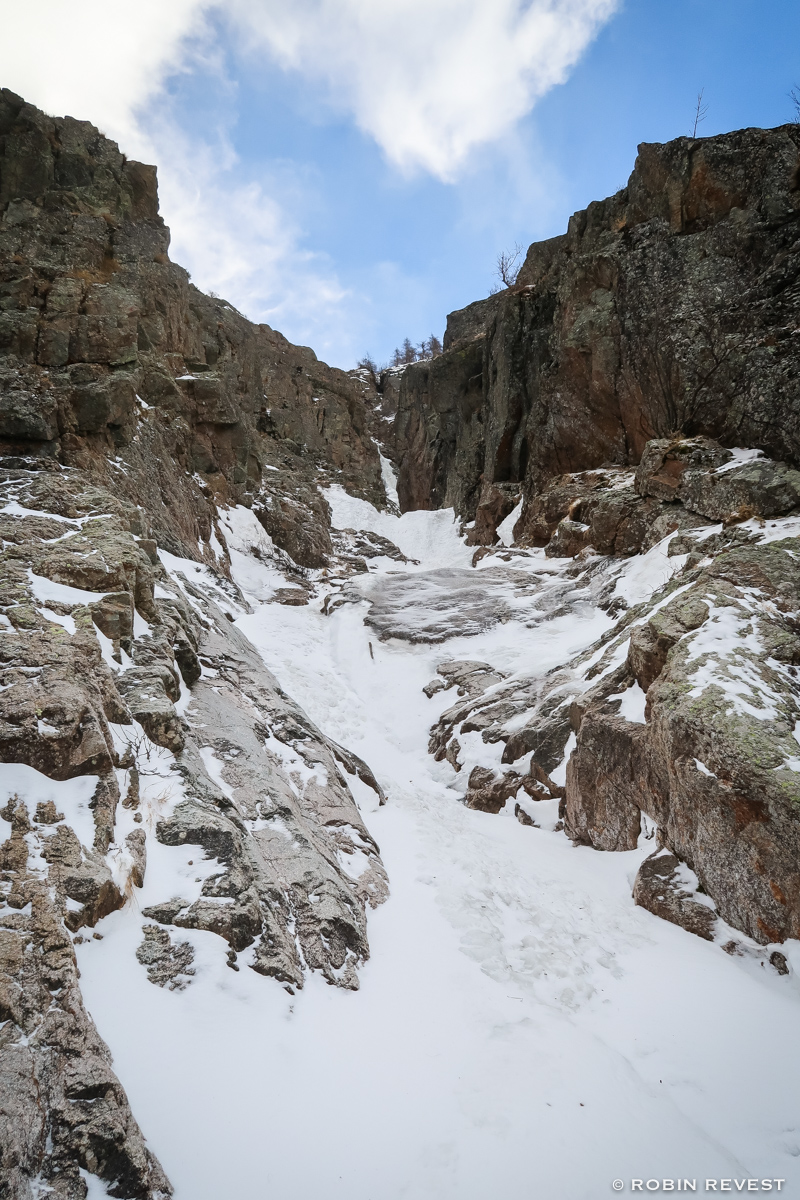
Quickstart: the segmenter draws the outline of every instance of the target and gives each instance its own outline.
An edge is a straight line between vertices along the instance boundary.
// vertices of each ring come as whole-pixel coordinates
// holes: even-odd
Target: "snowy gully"
[[[190,985],[176,991],[152,986],[136,958],[145,906],[178,894],[214,868],[189,844],[180,852],[148,838],[148,871],[140,900],[102,920],[103,941],[87,940],[77,948],[85,997],[149,1139],[175,1186],[176,1200],[209,1200],[251,1193],[256,1178],[264,1195],[335,1200],[479,1200],[491,1193],[518,1200],[536,1195],[595,1200],[599,1178],[629,1192],[785,1191],[800,1183],[795,980],[768,973],[754,956],[734,957],[635,906],[630,893],[639,865],[653,850],[646,830],[634,851],[606,854],[572,844],[559,829],[558,800],[537,800],[532,828],[515,818],[513,799],[495,814],[467,809],[462,800],[472,768],[499,760],[503,744],[484,741],[479,731],[459,734],[460,771],[427,751],[431,729],[455,701],[455,690],[430,685],[445,659],[526,683],[572,660],[610,629],[611,619],[564,575],[570,560],[547,560],[540,551],[476,571],[450,511],[422,511],[392,516],[333,487],[326,490],[335,529],[387,538],[406,558],[372,557],[366,574],[319,577],[307,605],[274,602],[285,580],[250,510],[219,510],[233,578],[249,607],[230,605],[230,617],[284,689],[327,736],[371,766],[387,803],[353,773],[346,778],[388,872],[390,896],[368,916],[370,958],[360,969],[358,991],[330,988],[315,971],[295,994],[249,969],[248,949],[230,971],[213,932],[180,930],[195,952]],[[680,560],[657,550],[613,567],[632,603],[655,592]],[[228,787],[233,766],[208,752],[208,765],[221,787]],[[179,584],[197,564],[165,559],[171,578]],[[686,1165],[685,1178],[670,1177],[676,1151]],[[764,1029],[781,1054],[765,1053]],[[211,573],[195,582],[212,595]],[[186,720],[198,720],[187,693]]]

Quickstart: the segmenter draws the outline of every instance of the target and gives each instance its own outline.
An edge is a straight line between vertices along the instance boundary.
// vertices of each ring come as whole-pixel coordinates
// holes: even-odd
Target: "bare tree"
[[[424,339],[416,347],[407,336],[402,343],[402,348],[395,349],[392,361],[392,367],[404,366],[419,361],[429,360],[440,355],[443,351],[442,342],[435,334],[431,334],[428,338]],[[359,366],[367,366],[366,360],[362,360]]]
[[[691,137],[696,139],[698,126],[705,120],[708,110],[708,104],[703,103],[704,88],[700,90],[697,96],[693,127]]]
[[[378,380],[378,367],[368,352],[357,362],[357,368],[364,370],[368,373],[374,384]]]
[[[504,287],[508,288],[515,284],[519,273],[522,248],[516,242],[512,249],[501,252],[497,257],[496,264],[496,274]]]
[[[788,95],[794,107],[794,114],[793,123],[799,125],[800,125],[800,86],[795,85],[789,92]]]
[[[424,339],[420,344],[417,350],[417,355],[418,361],[429,360],[440,355],[443,351],[441,340],[435,334],[431,334],[428,338]]]

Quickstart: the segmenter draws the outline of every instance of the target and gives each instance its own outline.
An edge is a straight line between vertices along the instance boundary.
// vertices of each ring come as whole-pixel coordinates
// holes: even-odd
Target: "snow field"
[[[141,907],[179,893],[211,871],[198,847],[166,848],[149,837],[146,884],[130,905],[101,922],[102,939],[78,947],[83,989],[145,1134],[176,1187],[176,1200],[261,1196],[285,1200],[476,1200],[491,1195],[589,1200],[608,1194],[613,1178],[785,1177],[787,1195],[800,1184],[798,989],[796,974],[782,979],[753,959],[737,959],[634,906],[630,890],[639,863],[654,847],[645,837],[639,851],[610,855],[572,846],[563,834],[520,826],[510,802],[499,816],[468,811],[459,801],[472,765],[498,761],[502,746],[485,746],[477,733],[460,738],[467,764],[459,775],[427,754],[428,728],[455,699],[454,689],[427,699],[421,691],[444,658],[479,659],[509,671],[547,670],[591,643],[609,623],[603,612],[528,626],[517,620],[435,646],[378,640],[363,622],[367,602],[348,603],[323,616],[323,593],[307,608],[268,603],[274,570],[232,544],[252,516],[221,514],[236,579],[254,610],[236,619],[282,685],[324,731],[368,761],[388,795],[385,807],[355,776],[348,779],[389,872],[391,896],[369,919],[371,953],[356,994],[328,987],[315,975],[297,996],[246,969],[247,951],[236,974],[225,966],[223,946],[213,934],[178,931],[195,949],[195,979],[184,992],[152,987],[134,955],[141,938]],[[406,567],[412,608],[415,573],[432,567],[469,565],[471,554],[445,511],[392,516],[332,488],[326,491],[337,527],[370,529],[389,538],[420,564]],[[651,593],[676,563],[652,552],[622,571],[620,592],[632,601]],[[559,571],[563,564],[533,559],[530,569]],[[800,946],[784,947],[800,971]],[[397,572],[398,564],[382,558],[377,569]]]

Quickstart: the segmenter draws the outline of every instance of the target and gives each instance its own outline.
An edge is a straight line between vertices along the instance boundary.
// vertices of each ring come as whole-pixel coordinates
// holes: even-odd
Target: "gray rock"
[[[793,664],[800,661],[800,645],[792,621],[779,614],[800,609],[800,578],[797,571],[797,538],[783,542],[735,547],[718,554],[694,579],[691,588],[666,603],[630,636],[629,660],[594,693],[585,695],[576,711],[577,747],[567,767],[566,830],[574,839],[604,849],[632,849],[638,835],[641,809],[657,824],[663,844],[694,871],[724,920],[763,944],[795,936],[800,927],[800,787],[794,731],[800,700]],[[627,721],[609,700],[633,675],[647,688],[645,723]]]
[[[754,516],[767,519],[783,516],[800,508],[800,473],[783,463],[760,458],[737,465],[732,453],[706,438],[655,441],[648,444],[636,473],[636,486],[641,493],[667,500],[679,500],[689,510],[714,521],[732,522]]]
[[[163,1200],[173,1192],[158,1162],[147,1149],[120,1082],[112,1071],[111,1056],[82,1003],[74,951],[59,907],[59,892],[30,865],[25,835],[33,838],[18,804],[12,824],[12,837],[0,849],[3,876],[11,885],[0,911],[0,1021],[5,1022],[0,1045],[0,1176],[8,1196],[28,1196],[30,1181],[37,1179],[68,1200],[83,1200],[86,1194],[81,1168],[99,1177],[117,1195]],[[57,827],[65,832],[58,838],[61,863],[78,858],[68,827]],[[52,874],[57,862],[51,834],[49,844]]]
[[[147,975],[150,982],[160,987],[167,987],[173,991],[183,990],[188,984],[195,973],[193,966],[195,951],[187,941],[173,943],[168,931],[154,925],[143,925],[143,940],[136,952],[136,958],[147,970]]]

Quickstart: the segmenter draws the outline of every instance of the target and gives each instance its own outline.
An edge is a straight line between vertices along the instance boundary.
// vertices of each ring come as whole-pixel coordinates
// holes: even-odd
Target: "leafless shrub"
[[[800,86],[796,85],[790,89],[788,96],[792,103],[794,110],[794,115],[792,123],[800,125]]]
[[[516,282],[521,265],[520,261],[522,254],[522,248],[516,242],[512,249],[503,251],[496,258],[496,274],[503,287],[507,288],[513,286]],[[499,291],[499,286],[494,290]]]
[[[379,375],[379,370],[375,361],[368,352],[357,362],[357,369],[363,370],[367,372],[373,385],[377,387]]]
[[[696,139],[698,126],[705,120],[708,110],[708,104],[703,102],[704,89],[701,89],[697,96],[692,132],[690,136]]]
[[[401,348],[395,349],[392,361],[392,366],[403,366],[419,361],[429,360],[436,357],[443,352],[441,340],[434,334],[425,339],[417,346],[413,346],[409,338],[405,338]]]

